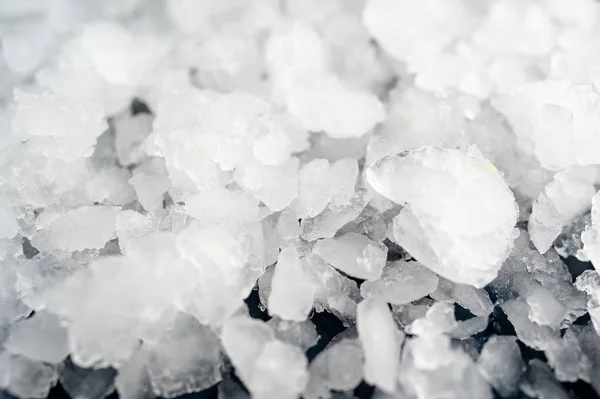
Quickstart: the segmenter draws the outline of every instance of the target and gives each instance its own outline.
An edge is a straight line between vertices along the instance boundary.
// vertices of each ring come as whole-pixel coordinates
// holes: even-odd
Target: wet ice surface
[[[206,0],[0,1],[0,398],[154,398],[285,399],[376,398],[380,399],[593,398],[600,393],[600,165],[600,57],[596,49],[600,34],[600,3],[593,0],[420,0]]]

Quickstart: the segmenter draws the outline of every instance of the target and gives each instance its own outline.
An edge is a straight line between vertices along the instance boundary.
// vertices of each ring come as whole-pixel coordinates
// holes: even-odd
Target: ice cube
[[[71,210],[58,217],[48,226],[43,228],[36,233],[31,241],[33,246],[41,251],[59,250],[70,252],[87,249],[99,249],[104,247],[106,243],[116,235],[116,211],[108,207],[96,206],[94,207],[83,207]]]
[[[359,303],[357,310],[357,328],[360,341],[363,347],[365,359],[364,368],[364,377],[367,382],[378,387],[383,390],[391,393],[396,390],[396,384],[401,344],[403,339],[403,334],[399,332],[387,304],[379,299],[369,298]]]
[[[51,364],[57,364],[66,358],[69,352],[67,340],[67,331],[57,316],[44,311],[34,313],[36,314],[32,317],[15,324],[13,324],[8,339],[4,344],[4,348],[13,354],[24,356],[34,361],[43,362]]]
[[[363,377],[363,351],[360,342],[356,339],[342,339],[341,341],[329,346],[323,351],[319,353],[309,366],[310,379],[302,395],[307,399],[315,399],[331,395],[330,391],[334,390],[339,391],[348,391],[353,389],[359,384]]]
[[[218,338],[209,327],[201,325],[194,319],[188,315],[182,315],[176,318],[174,326],[164,334],[156,344],[149,346],[148,362],[146,367],[152,388],[152,392],[157,396],[170,398],[204,390],[221,381],[221,352]]]
[[[0,386],[5,389],[10,393],[18,397],[29,398],[46,398],[51,388],[57,383],[58,377],[57,367],[53,365],[49,365],[42,362],[32,360],[22,356],[10,354],[9,352],[2,352],[0,355]],[[78,399],[77,397],[71,396],[72,397]]]
[[[431,270],[452,281],[481,288],[495,278],[502,263],[509,254],[515,236],[514,227],[518,214],[516,202],[501,175],[481,154],[475,147],[459,149],[441,149],[434,147],[425,147],[411,152],[387,157],[378,161],[367,169],[367,182],[380,194],[404,207],[394,221],[394,236],[396,241],[420,262]]]
[[[315,288],[309,273],[302,264],[296,248],[292,246],[287,246],[280,252],[271,283],[271,289],[268,301],[269,314],[276,315],[286,320],[299,321],[306,320],[312,308],[315,292]]]
[[[380,279],[365,282],[360,286],[361,294],[364,298],[377,297],[391,304],[400,305],[414,301],[423,297],[435,291],[438,286],[438,277],[431,271],[415,261],[407,262],[403,261],[387,262]]]
[[[317,242],[313,248],[313,252],[338,269],[354,277],[371,280],[379,278],[385,265],[387,253],[387,248],[381,244],[376,243],[364,236],[354,233],[348,233],[341,236],[329,239],[324,239]]]
[[[477,367],[486,380],[490,383],[499,394],[504,397],[508,397],[513,395],[519,391],[519,382],[526,368],[526,366],[522,359],[520,350],[516,342],[516,338],[508,336],[491,336],[485,344],[477,361]]]

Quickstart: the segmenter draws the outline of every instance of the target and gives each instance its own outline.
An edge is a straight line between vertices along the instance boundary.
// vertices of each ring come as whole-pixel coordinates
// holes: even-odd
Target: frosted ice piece
[[[427,336],[438,335],[446,333],[448,334],[457,329],[458,325],[454,313],[454,305],[446,302],[436,302],[425,313],[424,317],[416,319],[413,323],[406,328],[406,332],[419,336]]]
[[[325,159],[315,159],[303,165],[299,172],[298,185],[298,196],[293,207],[299,219],[316,216],[322,212],[328,204],[331,198],[331,184],[330,167],[329,162]]]
[[[467,285],[454,283],[444,278],[440,278],[437,290],[429,295],[434,299],[442,301],[443,300],[449,300],[457,303],[468,310],[475,315],[480,316],[487,316],[492,312],[494,305],[491,300],[488,293],[484,289],[480,289]]]
[[[560,383],[555,378],[550,367],[545,363],[538,359],[532,359],[529,363],[524,379],[520,384],[521,390],[527,395],[531,397],[546,398],[544,397],[559,399],[568,399],[570,396]]]
[[[307,130],[317,132],[322,131],[332,138],[340,139],[358,137],[365,135],[376,125],[385,119],[385,111],[383,105],[376,96],[368,92],[362,92],[347,88],[333,75],[324,75],[319,75],[302,85],[295,85],[286,95],[286,106],[290,113],[298,118]]]
[[[19,227],[16,216],[12,210],[8,208],[0,209],[0,238],[5,239],[10,239],[16,236],[19,231]]]
[[[404,335],[398,330],[387,304],[379,299],[368,298],[359,303],[357,309],[357,328],[360,341],[363,347],[365,360],[364,367],[364,377],[367,382],[387,392],[394,392],[396,388],[401,343]]]
[[[545,253],[552,245],[561,232],[564,226],[568,224],[575,218],[588,210],[595,193],[594,183],[598,180],[596,166],[592,167],[583,167],[571,168],[557,173],[554,178],[544,189],[533,204],[528,224],[528,229],[532,241],[540,253]]]
[[[278,398],[287,399],[295,398],[302,392],[308,381],[307,361],[305,355],[299,348],[276,339],[273,332],[266,323],[243,316],[235,316],[227,321],[223,326],[221,338],[224,348],[236,370],[237,374],[253,396],[257,398],[274,399]]]
[[[236,169],[236,181],[254,195],[256,199],[261,201],[273,211],[280,211],[287,207],[298,195],[298,174],[299,162],[297,158],[293,157],[284,164],[277,166],[269,166],[263,165],[257,162],[251,162],[240,168]]]
[[[331,203],[333,207],[340,207],[349,203],[354,195],[356,183],[359,171],[358,164],[355,158],[343,158],[331,164],[330,173],[330,179]]]
[[[368,0],[363,13],[363,22],[368,31],[386,51],[395,58],[401,61],[409,61],[423,52],[434,53],[441,52],[444,46],[472,31],[478,22],[477,7],[473,7],[470,3],[459,0],[446,1],[430,0],[420,3],[415,3],[408,0]]]
[[[540,325],[548,326],[554,329],[559,328],[566,316],[567,309],[555,298],[550,291],[540,286],[536,285],[529,290],[526,297],[526,301],[530,309],[529,316],[530,320]]]
[[[555,171],[571,166],[596,164],[600,163],[600,144],[596,139],[595,128],[600,122],[599,115],[595,112],[600,101],[600,96],[593,85],[575,84],[567,80],[546,80],[542,82],[530,83],[516,87],[508,93],[492,98],[492,105],[506,116],[519,140],[520,146],[538,159],[544,168]]]
[[[268,124],[265,129],[267,133],[255,140],[252,147],[254,158],[265,165],[280,165],[286,162],[290,157],[292,150],[292,144],[290,136],[284,131],[284,127],[277,124],[275,119],[272,124]]]
[[[391,304],[400,305],[414,301],[430,294],[438,288],[438,277],[431,271],[415,261],[407,262],[403,261],[387,262],[379,279],[365,282],[360,286],[361,294],[364,298],[376,297]]]
[[[77,208],[69,211],[55,219],[47,226],[37,232],[31,240],[32,245],[40,251],[45,251],[58,250],[70,252],[87,249],[98,249],[103,248],[108,241],[116,236],[116,211],[111,208],[99,206]]]
[[[482,332],[487,328],[488,324],[488,316],[478,316],[462,321],[458,321],[455,328],[450,332],[450,336],[456,339],[465,340],[471,338],[471,336]]]
[[[592,263],[596,268],[600,267],[600,235],[599,231],[600,227],[600,191],[593,196],[592,200],[591,221],[591,225],[586,226],[584,231],[581,234],[581,239],[583,246],[582,255]]]
[[[283,320],[277,317],[273,317],[266,323],[273,329],[276,338],[282,341],[298,347],[305,351],[314,346],[317,342],[319,337],[315,325],[309,320],[298,322]]]
[[[307,362],[306,358],[302,350],[295,346],[276,340],[274,340],[266,343],[260,355],[256,360],[254,380],[251,390],[254,396],[258,398],[296,398],[304,389],[308,381]]]
[[[313,248],[314,253],[336,268],[354,277],[363,279],[372,280],[379,278],[385,265],[387,254],[387,248],[381,244],[375,242],[362,235],[354,233],[348,233],[341,236],[333,238],[318,241]]]
[[[315,287],[309,273],[302,264],[296,248],[292,245],[281,249],[271,282],[271,290],[268,299],[268,307],[270,315],[276,315],[286,320],[299,321],[306,320],[312,308],[315,294]]]
[[[231,190],[221,187],[215,187],[215,188],[207,190],[190,197],[186,201],[186,211],[193,217],[203,222],[211,223],[228,222],[243,222],[256,220],[259,212],[258,201],[248,193],[237,190]]]
[[[151,158],[135,168],[129,182],[134,188],[137,194],[138,199],[142,206],[148,211],[152,212],[163,207],[163,197],[171,185],[169,179],[163,160],[158,158]]]
[[[322,73],[327,68],[323,43],[319,36],[309,25],[301,23],[295,23],[288,26],[283,26],[272,33],[266,43],[265,55],[267,67],[274,76],[277,83],[282,89],[287,90],[298,84],[303,83],[314,76]]]
[[[548,364],[553,367],[556,378],[561,381],[574,382],[580,379],[584,381],[591,381],[592,364],[588,356],[584,354],[576,336],[573,331],[569,328],[560,340],[556,340],[545,350],[545,354],[548,360]]]
[[[31,91],[17,90],[14,95],[17,109],[12,121],[12,127],[15,134],[19,137],[36,141],[51,137],[54,141],[44,142],[45,146],[44,152],[46,156],[55,156],[68,160],[72,160],[82,156],[90,156],[97,138],[108,128],[106,121],[103,107],[99,103],[60,97],[47,91]]]
[[[310,379],[302,395],[307,399],[316,399],[330,396],[332,390],[341,391],[348,391],[354,389],[360,382],[363,378],[363,351],[360,342],[356,339],[342,339],[342,340],[328,347],[317,355],[311,363],[309,367]]]
[[[358,192],[347,204],[340,207],[336,207],[331,205],[321,213],[315,217],[302,219],[300,226],[300,234],[302,238],[308,241],[314,241],[321,238],[330,238],[334,236],[338,230],[354,220],[359,216],[369,201],[364,192]]]
[[[529,315],[530,309],[526,302],[519,300],[510,300],[501,305],[502,309],[515,329],[517,336],[522,342],[531,347],[538,350],[543,350],[547,348],[559,338],[559,331],[553,330],[547,326],[540,326],[529,319]]]
[[[32,360],[52,364],[57,364],[66,358],[69,352],[67,340],[67,329],[61,323],[57,316],[44,311],[39,311],[29,318],[12,325],[8,339],[4,344],[4,348],[13,354],[24,356]]]
[[[57,382],[58,378],[58,374],[56,366],[34,361],[22,356],[17,355],[13,355],[7,352],[0,353],[0,387],[4,388],[13,395],[23,398],[46,398],[50,390]]]
[[[526,369],[526,366],[522,359],[520,350],[516,342],[516,338],[509,336],[491,336],[485,344],[477,361],[477,367],[483,376],[502,397],[509,397],[517,393],[519,389],[519,382]]]
[[[60,380],[61,384],[70,397],[76,399],[103,399],[115,390],[114,382],[117,371],[111,368],[91,369],[78,367],[68,360],[60,372]]]
[[[221,352],[218,338],[209,327],[201,325],[194,319],[188,315],[181,315],[176,318],[175,325],[161,337],[157,343],[149,347],[149,359],[146,367],[152,388],[152,392],[157,396],[170,398],[204,390],[221,381]]]
[[[555,241],[554,248],[559,255],[563,258],[571,256],[577,257],[578,259],[583,261],[587,260],[583,252],[583,245],[581,237],[582,233],[587,225],[591,225],[591,213],[586,213],[574,219],[571,223],[564,227],[562,232]]]
[[[306,270],[310,272],[315,286],[315,296],[314,307],[317,312],[328,310],[337,316],[347,326],[354,323],[356,315],[356,306],[361,299],[359,290],[356,282],[344,276],[317,255],[311,254],[303,258],[302,262],[305,266]]]
[[[140,345],[123,366],[118,371],[115,381],[115,386],[120,398],[127,399],[149,399],[154,397],[148,374],[146,368],[149,358],[149,353],[144,345]]]
[[[402,385],[408,393],[419,399],[423,399],[442,396],[446,398],[459,399],[468,397],[489,399],[493,397],[491,390],[488,384],[477,370],[472,358],[459,346],[452,348],[449,336],[444,335],[433,335],[424,337],[418,337],[408,340],[404,347],[400,369],[398,376]]]
[[[500,172],[482,156],[474,146],[461,149],[441,149],[434,147],[425,147],[408,153],[385,157],[369,167],[366,173],[368,184],[385,197],[404,206],[394,221],[393,231],[396,242],[404,248],[421,263],[438,274],[452,281],[481,288],[494,279],[503,262],[509,255],[515,235],[514,227],[517,219],[518,209],[513,194],[506,185]]]
[[[152,129],[153,116],[149,114],[143,113],[135,115],[130,115],[126,112],[124,115],[114,118],[115,142],[115,147],[119,163],[124,166],[140,163],[146,155],[144,147],[144,143]]]
[[[591,318],[592,324],[600,336],[600,276],[596,270],[586,270],[576,279],[575,284],[577,289],[586,293],[588,298],[587,305],[587,310]]]

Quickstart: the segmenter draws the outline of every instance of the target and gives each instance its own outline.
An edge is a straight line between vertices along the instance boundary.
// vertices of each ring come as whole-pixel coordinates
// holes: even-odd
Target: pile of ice
[[[0,0],[0,397],[42,398],[65,391],[72,398],[101,399],[116,391],[122,399],[170,398],[195,392],[222,399],[352,398],[405,399],[567,398],[600,395],[600,276],[593,266],[600,268],[600,52],[600,2],[591,0]]]

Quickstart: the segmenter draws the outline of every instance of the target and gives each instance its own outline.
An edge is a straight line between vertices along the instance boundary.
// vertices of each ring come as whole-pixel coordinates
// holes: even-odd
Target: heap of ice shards
[[[72,399],[102,399],[116,391],[122,399],[170,398],[193,392],[220,399],[370,398],[385,399],[590,398],[600,392],[600,274],[600,162],[600,1],[583,0],[0,0],[0,397],[43,398],[65,391]]]

